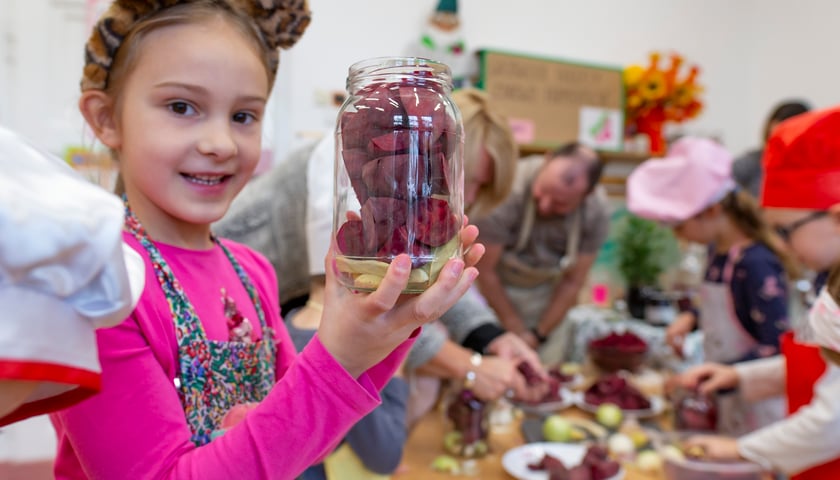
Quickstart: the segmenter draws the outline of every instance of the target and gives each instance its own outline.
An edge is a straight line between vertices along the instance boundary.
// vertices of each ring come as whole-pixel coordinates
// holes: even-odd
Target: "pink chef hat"
[[[679,140],[672,145],[666,157],[649,159],[637,167],[627,179],[627,208],[634,214],[641,217],[665,223],[671,223],[685,221],[721,199],[729,192],[735,188],[735,183],[731,176],[732,156],[723,146],[709,139],[688,137]]]

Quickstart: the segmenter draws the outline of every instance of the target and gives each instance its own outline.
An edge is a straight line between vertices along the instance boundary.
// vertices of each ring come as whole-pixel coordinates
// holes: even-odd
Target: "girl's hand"
[[[687,389],[694,389],[699,387],[700,394],[710,394],[719,390],[738,387],[739,382],[739,378],[735,368],[727,365],[711,363],[707,363],[689,369],[679,375],[675,376],[673,380],[680,386]]]
[[[729,437],[709,435],[702,435],[689,438],[684,444],[685,450],[696,449],[701,450],[703,459],[716,460],[726,460],[730,461],[737,460],[744,460],[739,451],[738,446],[737,439]]]
[[[355,293],[344,287],[337,279],[337,268],[331,254],[325,259],[326,283],[324,310],[318,334],[323,345],[352,376],[356,377],[382,360],[404,341],[419,327],[438,318],[455,304],[471,286],[478,274],[474,266],[484,253],[484,246],[475,242],[479,230],[470,224],[461,230],[462,243],[465,253],[463,260],[450,259],[441,271],[435,283],[420,295],[401,295],[407,284],[412,264],[408,255],[402,254],[393,259],[377,290],[371,293]]]

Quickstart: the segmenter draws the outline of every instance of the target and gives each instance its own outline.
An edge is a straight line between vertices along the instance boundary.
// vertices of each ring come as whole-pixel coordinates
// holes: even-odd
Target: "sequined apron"
[[[168,265],[135,216],[126,203],[125,227],[141,244],[150,256],[157,278],[170,306],[178,343],[179,377],[174,379],[191,433],[191,441],[199,447],[211,441],[211,434],[219,429],[224,415],[235,405],[262,401],[275,383],[275,367],[276,347],[274,331],[266,324],[265,316],[255,287],[239,263],[225,246],[213,236],[213,241],[221,248],[233,267],[254,305],[262,331],[262,339],[251,343],[236,341],[217,341],[207,339],[204,329],[191,303]]]

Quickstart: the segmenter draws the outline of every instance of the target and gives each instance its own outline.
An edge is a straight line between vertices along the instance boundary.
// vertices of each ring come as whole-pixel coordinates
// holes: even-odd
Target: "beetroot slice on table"
[[[361,216],[365,233],[364,240],[367,251],[372,253],[377,251],[386,241],[392,237],[394,231],[405,224],[407,208],[405,201],[386,197],[370,197],[361,208]]]
[[[450,210],[448,202],[435,198],[420,198],[415,206],[414,224],[413,226],[417,241],[433,247],[441,246],[451,239],[457,233],[459,226],[459,219]]]

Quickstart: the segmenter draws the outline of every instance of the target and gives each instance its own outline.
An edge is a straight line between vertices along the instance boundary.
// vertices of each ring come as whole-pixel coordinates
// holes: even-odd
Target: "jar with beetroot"
[[[420,58],[388,57],[358,62],[350,67],[347,82],[348,97],[339,112],[337,125],[333,232],[335,237],[334,252],[341,282],[353,290],[370,291],[377,289],[392,259],[405,252],[412,259],[412,270],[404,293],[421,293],[434,283],[442,267],[449,259],[462,256],[460,236],[463,214],[463,128],[459,111],[450,97],[452,86],[450,69],[444,64]]]

